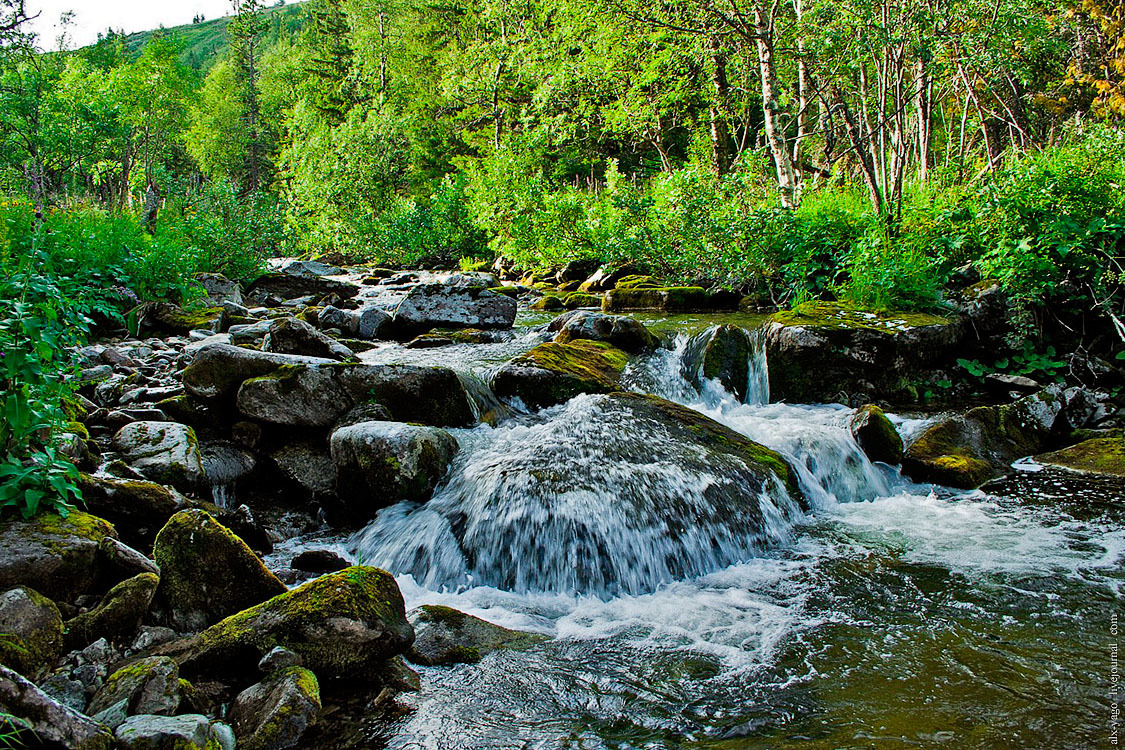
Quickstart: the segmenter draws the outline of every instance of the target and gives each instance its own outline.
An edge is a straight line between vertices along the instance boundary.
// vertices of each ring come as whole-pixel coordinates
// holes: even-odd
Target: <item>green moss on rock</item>
[[[118,537],[113,527],[108,521],[73,509],[65,519],[52,511],[41,513],[31,519],[11,518],[0,522],[0,591],[25,584],[55,601],[70,601],[77,595],[95,590],[100,567],[97,545],[106,537]]]
[[[105,595],[97,607],[87,612],[80,614],[66,623],[66,639],[70,648],[81,648],[102,637],[112,642],[130,641],[136,633],[148,611],[159,582],[158,576],[151,573],[142,573],[116,585]]]
[[[896,429],[880,407],[869,404],[858,409],[851,419],[850,428],[852,434],[861,448],[872,461],[879,461],[892,465],[901,463],[904,453],[904,444]]]
[[[0,594],[0,663],[32,679],[37,679],[53,668],[63,648],[63,624],[59,610],[53,601],[25,585]]]
[[[566,342],[547,342],[536,347],[505,365],[492,378],[492,388],[501,397],[518,397],[527,405],[536,408],[562,403],[582,393],[608,393],[618,390],[620,378],[628,361],[627,353],[605,342],[582,340]]]
[[[486,654],[499,649],[525,649],[547,639],[543,635],[507,629],[449,607],[437,605],[425,605],[411,612],[407,617],[415,628],[416,640],[408,656],[415,663],[429,666],[477,662]]]
[[[1125,477],[1125,439],[1118,437],[1107,437],[1088,440],[1061,450],[1037,456],[1035,460],[1043,464],[1078,472],[1114,477]]]

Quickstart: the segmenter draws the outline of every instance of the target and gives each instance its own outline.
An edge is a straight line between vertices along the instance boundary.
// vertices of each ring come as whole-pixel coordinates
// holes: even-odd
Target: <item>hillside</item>
[[[206,72],[227,47],[226,27],[230,17],[222,17],[198,23],[163,29],[179,38],[184,44],[182,55],[184,62],[197,71]],[[270,25],[264,37],[265,46],[271,45],[282,31],[293,31],[300,28],[304,18],[304,2],[294,2],[265,9]],[[130,52],[138,53],[157,30],[151,30],[127,35],[125,41]]]

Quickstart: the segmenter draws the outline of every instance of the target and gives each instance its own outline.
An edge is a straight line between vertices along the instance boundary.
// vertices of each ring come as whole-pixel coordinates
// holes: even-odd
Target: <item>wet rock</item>
[[[262,350],[269,352],[310,356],[342,361],[356,358],[350,349],[315,329],[308,323],[293,317],[286,317],[274,321],[263,341]]]
[[[868,404],[858,409],[849,423],[849,428],[856,441],[870,460],[883,462],[892,465],[901,464],[904,453],[904,444],[895,427],[878,406]]]
[[[150,657],[141,659],[111,674],[94,696],[87,709],[88,714],[113,729],[124,723],[129,716],[140,715],[151,715],[174,716],[181,704],[179,669],[175,661],[167,657]]]
[[[276,466],[288,480],[300,486],[313,498],[331,494],[335,491],[336,481],[336,470],[327,448],[309,443],[293,443],[285,446],[270,455]]]
[[[241,750],[281,750],[298,747],[305,730],[317,720],[321,710],[320,690],[316,677],[311,671],[299,666],[291,666],[273,673],[262,682],[248,688],[238,695],[231,707],[229,718]]]
[[[332,509],[338,523],[361,524],[373,518],[377,510],[403,500],[422,501],[428,499],[447,472],[458,447],[456,439],[443,429],[395,422],[373,421],[355,424],[336,430],[331,437],[331,454],[337,473],[337,495],[340,500],[340,507]]]
[[[1036,456],[1035,461],[1044,465],[1092,475],[1121,478],[1125,476],[1125,439],[1118,437],[1103,437],[1084,441],[1078,444],[1053,452]]]
[[[754,349],[749,333],[743,328],[728,324],[713,328],[695,337],[690,341],[684,360],[685,375],[698,388],[702,388],[705,380],[717,380],[726,391],[735,395],[740,402],[747,402],[750,372],[750,359]]]
[[[73,509],[65,519],[47,511],[28,520],[10,519],[0,523],[0,588],[5,589],[25,585],[56,601],[70,601],[75,597],[95,590],[103,566],[99,558],[99,545],[105,537],[117,537],[113,527],[104,520]]]
[[[526,648],[547,638],[542,635],[507,629],[449,607],[433,605],[425,605],[408,613],[408,618],[415,631],[415,642],[407,656],[412,662],[427,666],[477,662],[485,655],[497,649],[515,649]]]
[[[201,302],[205,307],[221,307],[225,303],[232,303],[240,307],[243,300],[241,286],[237,283],[218,273],[201,273],[195,275],[193,280],[202,287],[206,295]]]
[[[51,600],[31,589],[21,586],[0,594],[0,635],[0,662],[34,679],[41,677],[54,666],[63,649],[63,625],[59,609]]]
[[[1061,434],[1067,434],[1070,430],[1065,414],[1066,403],[1061,388],[1054,386],[1012,403],[994,407],[977,407],[962,415],[957,415],[929,427],[907,448],[903,462],[903,470],[917,481],[927,481],[959,488],[972,489],[991,479],[1004,475],[1014,460],[1043,451]]]
[[[956,353],[961,332],[959,324],[943,318],[915,313],[878,314],[853,309],[836,303],[813,302],[804,304],[797,310],[776,314],[766,329],[765,339],[771,399],[802,403],[838,401],[840,392],[882,398],[911,400],[910,391],[914,384],[928,377],[936,363],[951,360]]]
[[[275,598],[233,615],[195,636],[161,647],[158,652],[176,659],[185,675],[227,676],[236,682],[253,671],[262,657],[276,646],[282,646],[300,655],[304,665],[324,679],[368,678],[386,659],[406,651],[413,642],[414,633],[406,619],[402,597],[392,575],[374,568],[357,566],[318,578]]]
[[[539,345],[500,368],[492,377],[491,384],[493,391],[502,398],[518,398],[531,409],[561,404],[582,393],[608,393],[619,389],[619,381],[627,362],[626,354],[608,343],[597,341],[576,340],[569,343],[550,342]]]
[[[600,292],[609,290],[614,288],[620,279],[637,273],[636,267],[629,264],[615,268],[603,266],[591,275],[580,285],[579,290],[583,292]]]
[[[700,287],[671,287],[667,288],[654,288],[614,289],[607,292],[602,302],[604,312],[617,312],[631,310],[657,310],[667,312],[684,312],[726,310],[737,309],[737,299],[733,302],[726,296],[713,295]]]
[[[201,452],[205,475],[208,483],[213,487],[226,487],[232,485],[252,473],[258,464],[254,454],[229,441],[214,441],[201,444]]]
[[[187,510],[174,515],[157,536],[154,548],[154,558],[161,572],[156,605],[168,624],[182,630],[200,630],[230,615],[262,602],[285,591],[286,586],[266,568],[245,542],[202,510]]]
[[[575,311],[556,318],[549,326],[549,330],[556,330],[555,342],[567,343],[577,340],[603,341],[629,353],[638,353],[653,350],[659,346],[659,339],[654,335],[640,322],[628,317],[606,315],[587,311]]]
[[[350,563],[338,554],[330,550],[322,549],[305,550],[294,557],[290,567],[297,570],[319,574],[336,572],[348,567]]]
[[[178,716],[137,715],[131,717],[117,728],[114,736],[124,750],[233,750],[235,746],[226,725],[215,722],[200,714],[186,714]]]
[[[130,643],[139,629],[152,601],[159,582],[157,574],[145,572],[124,581],[111,588],[96,608],[75,617],[66,623],[66,638],[68,646],[72,648],[81,647],[100,638],[115,642]]]
[[[113,736],[105,726],[55,700],[22,676],[6,667],[0,666],[0,710],[27,722],[27,731],[21,733],[21,739],[31,742],[37,742],[49,747],[60,747],[69,750],[109,750],[113,745]]]
[[[413,288],[395,309],[393,320],[398,329],[419,331],[437,327],[490,329],[495,328],[511,328],[514,322],[517,308],[515,301],[490,289],[478,286],[464,286],[449,284],[422,284]]]
[[[180,487],[197,487],[204,481],[204,473],[198,440],[193,429],[183,424],[167,422],[135,422],[122,428],[114,437],[114,444],[130,465],[147,479]]]

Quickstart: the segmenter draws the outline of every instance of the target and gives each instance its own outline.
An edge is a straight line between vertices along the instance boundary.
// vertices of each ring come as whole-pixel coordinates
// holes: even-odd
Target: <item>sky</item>
[[[169,27],[190,23],[197,13],[202,13],[208,20],[230,14],[231,0],[27,0],[26,7],[29,14],[41,13],[31,24],[31,29],[39,35],[39,48],[55,50],[61,29],[58,24],[61,13],[69,10],[74,12],[73,24],[68,29],[71,47],[81,47],[96,41],[97,35],[111,28],[129,33],[154,29],[162,25]]]

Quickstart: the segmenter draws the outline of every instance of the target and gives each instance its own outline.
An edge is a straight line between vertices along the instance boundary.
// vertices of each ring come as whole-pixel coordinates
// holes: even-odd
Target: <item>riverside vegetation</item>
[[[390,747],[436,732],[449,746],[590,741],[600,746],[725,747],[725,738],[787,748],[795,735],[831,748],[885,726],[921,742],[949,731],[963,742],[1074,745],[1093,740],[1105,703],[1096,684],[1046,665],[1037,637],[1095,673],[1088,645],[1107,636],[1067,619],[1115,603],[1125,420],[1125,56],[1120,8],[1093,0],[1079,4],[868,1],[654,5],[630,0],[537,0],[531,4],[316,1],[286,5],[234,0],[231,17],[130,36],[112,30],[82,50],[29,38],[21,0],[0,0],[0,716],[0,743],[88,748]],[[911,658],[848,630],[858,621],[901,644],[932,635],[953,644],[925,662],[934,713],[916,726],[895,708],[904,702],[841,651],[917,673]],[[927,601],[868,602],[852,568],[914,592],[940,586],[984,613],[974,622]],[[1079,693],[1015,706],[1009,694],[1040,695],[1035,679],[992,691],[1031,662]],[[597,663],[604,643],[611,708],[568,677]],[[928,537],[927,519],[985,539],[983,556]],[[558,709],[516,699],[543,690],[523,672],[564,680]],[[1003,642],[995,661],[960,665],[952,655]],[[675,621],[678,596],[705,612],[696,623]],[[1039,587],[1062,608],[1028,619]],[[464,723],[476,710],[521,721]],[[503,698],[466,697],[477,678]],[[810,579],[853,606],[822,603]],[[804,652],[809,629],[825,637],[825,650]],[[1062,699],[1068,718],[1037,714]],[[728,696],[764,695],[758,709]],[[664,697],[635,693],[650,681]]]

